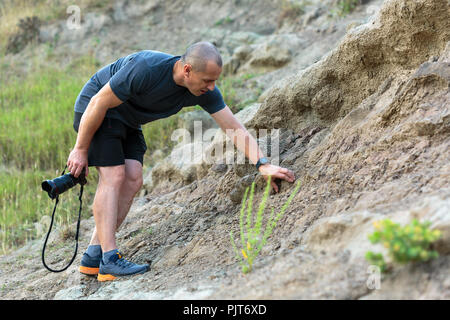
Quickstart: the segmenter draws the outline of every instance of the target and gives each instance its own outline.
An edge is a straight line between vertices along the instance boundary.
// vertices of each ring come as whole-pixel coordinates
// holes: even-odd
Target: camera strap
[[[81,218],[82,206],[83,185],[81,183],[80,185],[79,201],[80,205],[79,208],[78,217],[77,228],[75,236],[76,244],[74,254],[69,264],[62,269],[58,270],[51,269],[45,262],[45,252],[48,239],[51,232],[54,220],[54,218],[57,206],[59,202],[59,195],[56,196],[56,200],[55,204],[51,218],[51,220],[48,232],[45,239],[42,251],[42,261],[45,268],[52,272],[58,273],[64,271],[72,264],[76,257],[78,248],[78,243],[80,223]],[[67,165],[66,166],[61,175],[64,175]]]

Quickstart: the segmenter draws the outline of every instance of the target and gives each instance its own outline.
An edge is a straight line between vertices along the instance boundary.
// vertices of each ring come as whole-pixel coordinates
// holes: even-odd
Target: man
[[[143,156],[147,148],[140,126],[148,122],[167,117],[178,112],[185,106],[199,105],[213,117],[222,130],[234,129],[236,134],[232,142],[240,148],[266,179],[270,176],[292,182],[296,179],[291,171],[268,163],[255,140],[233,115],[215,84],[222,71],[222,60],[219,52],[215,46],[207,42],[200,42],[191,45],[183,56],[173,56],[162,52],[146,50],[126,56],[99,70],[84,86],[75,103],[74,129],[78,132],[76,143],[67,160],[68,170],[77,178],[84,168],[87,176],[89,166],[95,166],[99,174],[99,180],[93,204],[95,227],[89,246],[81,261],[80,272],[98,276],[99,281],[114,280],[116,277],[146,272],[149,268],[147,264],[139,265],[125,260],[118,251],[115,239],[115,232],[126,217],[134,197],[141,187],[143,182],[142,172]],[[278,193],[278,187],[272,179],[272,186]]]

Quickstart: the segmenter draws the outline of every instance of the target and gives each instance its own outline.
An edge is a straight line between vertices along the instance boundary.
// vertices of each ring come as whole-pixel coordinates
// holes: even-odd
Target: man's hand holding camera
[[[88,150],[86,150],[75,147],[71,152],[68,159],[67,163],[67,167],[69,171],[74,177],[78,177],[81,173],[84,167],[85,169],[85,175],[87,178],[89,169],[88,168]]]

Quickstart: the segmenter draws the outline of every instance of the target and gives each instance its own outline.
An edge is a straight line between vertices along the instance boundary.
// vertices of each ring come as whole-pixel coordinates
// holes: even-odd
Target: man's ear
[[[189,77],[190,73],[192,70],[192,66],[189,64],[185,64],[183,67],[184,76],[187,77]]]

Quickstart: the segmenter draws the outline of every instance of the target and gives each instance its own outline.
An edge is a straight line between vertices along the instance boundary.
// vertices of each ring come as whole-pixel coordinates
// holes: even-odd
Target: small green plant
[[[267,238],[271,235],[278,222],[283,216],[285,211],[296,194],[300,186],[300,180],[294,190],[282,207],[278,214],[274,218],[274,208],[271,209],[271,213],[265,228],[264,232],[261,237],[262,226],[263,222],[263,216],[271,185],[270,182],[271,178],[270,175],[261,202],[259,206],[253,226],[252,227],[253,213],[253,202],[255,182],[252,183],[249,197],[247,205],[246,204],[248,192],[250,187],[247,187],[245,191],[241,206],[240,215],[240,228],[241,250],[239,251],[234,240],[232,230],[230,233],[231,243],[237,258],[241,265],[243,274],[251,271],[254,259],[258,256],[262,248],[267,243]],[[246,213],[246,221],[244,227],[244,219]]]
[[[337,4],[338,13],[340,16],[344,16],[350,13],[355,9],[358,4],[360,4],[360,0],[339,0]]]
[[[232,24],[234,21],[234,19],[228,16],[224,18],[222,18],[216,21],[214,25],[217,26],[219,26],[227,24]]]
[[[374,244],[378,243],[382,243],[384,247],[389,250],[389,255],[393,261],[402,264],[410,262],[426,261],[438,257],[437,251],[431,250],[430,245],[441,237],[441,231],[429,229],[431,222],[425,222],[421,223],[415,218],[409,225],[401,226],[388,219],[384,220],[374,222],[375,232],[369,235],[370,242]],[[382,272],[387,272],[387,264],[382,254],[369,251],[366,254],[366,258],[370,263],[379,267]]]

